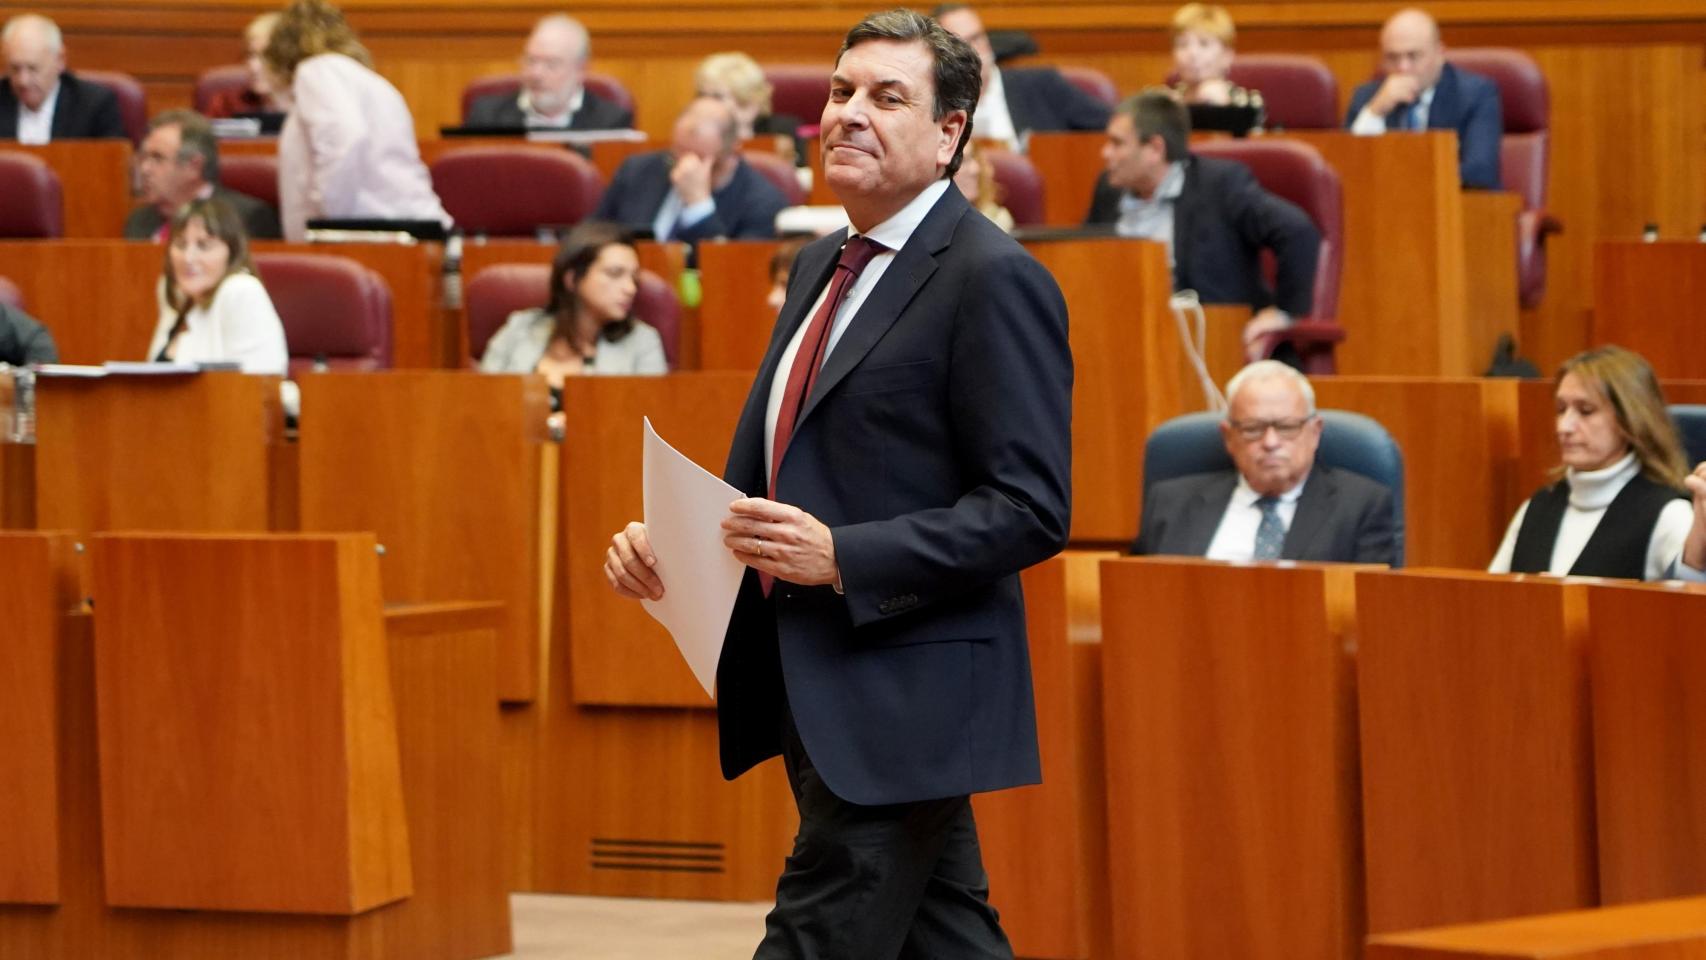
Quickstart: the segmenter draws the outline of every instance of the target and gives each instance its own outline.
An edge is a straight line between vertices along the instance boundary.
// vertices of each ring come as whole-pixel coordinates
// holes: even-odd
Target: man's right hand
[[[1415,76],[1392,74],[1387,76],[1381,86],[1368,105],[1368,109],[1375,114],[1383,117],[1399,106],[1415,103],[1420,94],[1419,84]]]
[[[607,550],[604,572],[613,590],[619,595],[632,599],[660,599],[663,595],[663,585],[653,569],[657,559],[650,545],[644,524],[636,521],[631,523],[612,537],[612,544]]]

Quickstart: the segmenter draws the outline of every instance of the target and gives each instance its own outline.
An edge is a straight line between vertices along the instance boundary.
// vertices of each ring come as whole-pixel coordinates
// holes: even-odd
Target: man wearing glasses
[[[1316,413],[1313,389],[1301,373],[1277,361],[1263,360],[1243,368],[1227,385],[1229,410],[1219,429],[1235,469],[1180,477],[1152,485],[1144,501],[1140,533],[1133,545],[1133,553],[1197,556],[1226,561],[1286,560],[1391,564],[1394,559],[1393,506],[1388,488],[1357,474],[1314,463],[1323,425]]]
[[[470,127],[515,128],[553,128],[580,131],[630,128],[632,124],[632,112],[585,89],[584,82],[590,50],[589,36],[579,20],[559,13],[541,18],[529,37],[520,61],[522,86],[519,94],[494,94],[474,100],[463,122]]]

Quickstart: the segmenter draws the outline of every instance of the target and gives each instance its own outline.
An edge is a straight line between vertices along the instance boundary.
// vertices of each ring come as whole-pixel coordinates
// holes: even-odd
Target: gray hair
[[[1225,393],[1228,411],[1242,387],[1251,382],[1282,378],[1288,379],[1297,385],[1305,400],[1310,416],[1317,412],[1314,390],[1307,378],[1298,370],[1282,362],[1270,359],[1262,359],[1249,364],[1236,373],[1227,383]]]
[[[4,27],[0,27],[0,43],[10,42],[20,32],[29,26],[40,30],[44,41],[52,53],[62,53],[64,48],[62,32],[53,20],[38,14],[20,14],[7,20]]]
[[[534,33],[546,27],[560,27],[568,30],[577,38],[579,49],[579,62],[584,65],[590,59],[590,35],[582,23],[578,19],[566,14],[559,13],[548,15],[540,19],[533,28]]]

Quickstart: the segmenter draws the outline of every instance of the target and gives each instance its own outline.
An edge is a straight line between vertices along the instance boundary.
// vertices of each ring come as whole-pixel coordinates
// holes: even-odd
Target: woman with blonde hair
[[[1536,492],[1518,509],[1488,570],[1495,572],[1569,574],[1644,580],[1704,576],[1690,564],[1705,561],[1693,548],[1698,505],[1691,507],[1684,487],[1689,471],[1676,428],[1670,418],[1654,371],[1640,355],[1620,347],[1607,345],[1572,357],[1562,365],[1555,381],[1555,430],[1561,458],[1557,481]],[[1697,501],[1706,499],[1705,483],[1696,493]]]
[[[286,240],[304,241],[307,220],[321,218],[356,218],[451,221],[432,188],[430,176],[420,158],[410,109],[397,89],[372,69],[372,59],[337,7],[323,0],[294,0],[280,14],[262,56],[278,84],[288,89],[293,105],[278,142],[280,215]]]
[[[1248,106],[1257,109],[1259,127],[1265,115],[1265,108],[1260,92],[1233,85],[1229,76],[1234,57],[1235,27],[1231,16],[1223,7],[1190,2],[1177,10],[1172,20],[1171,31],[1176,81],[1173,90],[1185,103],[1225,106]]]
[[[214,96],[204,114],[210,118],[227,118],[242,114],[284,112],[287,108],[282,92],[274,88],[271,73],[266,67],[262,56],[280,14],[275,11],[261,14],[253,19],[244,29],[244,63],[249,75],[248,83],[244,88],[222,91]]]

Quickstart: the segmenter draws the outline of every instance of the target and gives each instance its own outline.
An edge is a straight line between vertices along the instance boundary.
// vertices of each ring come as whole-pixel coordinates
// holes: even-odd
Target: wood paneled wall
[[[1545,369],[1587,344],[1593,242],[1638,235],[1644,223],[1657,222],[1668,237],[1692,236],[1706,220],[1706,8],[1699,0],[1442,0],[1428,5],[1440,17],[1448,44],[1515,46],[1533,55],[1551,83],[1553,144],[1550,208],[1566,227],[1550,244],[1550,280],[1546,303],[1523,319],[1523,351]],[[802,10],[773,0],[597,0],[572,6],[594,34],[594,69],[620,78],[637,97],[637,126],[660,138],[691,91],[691,73],[700,56],[721,49],[745,49],[764,62],[824,62],[833,55],[840,33],[870,6],[836,0]],[[458,119],[460,90],[474,76],[512,71],[522,36],[537,15],[561,8],[554,0],[516,0],[472,7],[449,0],[353,0],[345,5],[385,73],[408,97],[423,137]],[[249,0],[116,0],[95,7],[54,0],[40,8],[66,27],[72,65],[127,70],[146,82],[154,109],[186,104],[200,70],[237,60],[238,32],[249,17],[271,5]],[[1170,65],[1166,28],[1174,3],[1033,2],[980,4],[989,27],[1031,30],[1049,61],[1099,67],[1128,91],[1164,77]],[[1397,3],[1337,0],[1308,4],[1247,0],[1232,4],[1242,51],[1295,51],[1321,57],[1338,76],[1342,100],[1372,71],[1377,26]]]

